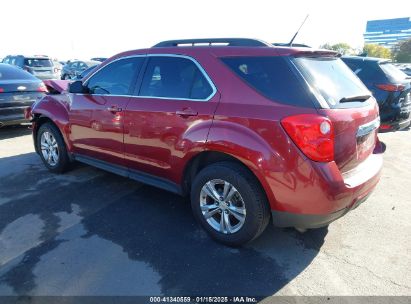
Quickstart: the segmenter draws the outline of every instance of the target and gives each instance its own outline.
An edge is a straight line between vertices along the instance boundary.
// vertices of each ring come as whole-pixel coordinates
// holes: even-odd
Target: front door
[[[83,83],[86,88],[86,94],[70,94],[70,98],[72,103],[70,111],[70,139],[73,145],[74,153],[119,166],[124,166],[124,144],[123,140],[124,124],[124,111],[130,98],[130,94],[134,89],[135,82],[141,69],[145,57],[133,57],[118,60],[110,63],[98,71]]]

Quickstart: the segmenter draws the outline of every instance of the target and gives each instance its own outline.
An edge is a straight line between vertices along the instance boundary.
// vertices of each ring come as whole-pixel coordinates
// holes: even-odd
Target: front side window
[[[149,58],[149,61],[144,76],[139,95],[141,96],[186,99],[205,100],[212,94],[213,89],[203,74],[194,62],[186,58],[161,56],[154,56]]]
[[[138,75],[144,61],[144,57],[134,57],[132,58],[127,58],[116,61],[104,67],[89,79],[86,84],[89,93],[99,95],[129,95],[136,75]]]

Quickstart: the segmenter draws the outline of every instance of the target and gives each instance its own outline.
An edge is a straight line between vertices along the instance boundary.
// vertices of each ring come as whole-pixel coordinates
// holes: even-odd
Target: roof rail
[[[256,39],[244,38],[207,38],[203,39],[189,39],[175,40],[163,41],[153,46],[154,47],[170,47],[185,46],[189,45],[194,46],[197,44],[212,46],[213,45],[235,46],[246,47],[263,47],[270,46],[270,44]]]
[[[289,43],[278,43],[274,42],[276,43],[272,43],[272,45],[277,46],[287,47],[291,47]],[[312,47],[305,44],[295,43],[294,44],[293,42],[292,47],[303,47],[310,48]]]

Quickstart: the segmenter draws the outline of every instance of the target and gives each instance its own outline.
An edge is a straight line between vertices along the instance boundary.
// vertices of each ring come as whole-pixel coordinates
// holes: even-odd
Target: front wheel
[[[41,125],[37,133],[37,149],[43,162],[48,169],[52,172],[57,173],[61,173],[67,170],[70,164],[70,160],[69,159],[64,141],[58,129],[54,124],[48,122]]]
[[[193,181],[191,192],[191,203],[194,215],[198,221],[211,237],[224,244],[230,246],[239,246],[249,242],[259,236],[265,229],[269,221],[270,215],[268,202],[265,194],[261,186],[255,177],[246,169],[241,165],[229,162],[221,162],[209,166],[200,171]]]

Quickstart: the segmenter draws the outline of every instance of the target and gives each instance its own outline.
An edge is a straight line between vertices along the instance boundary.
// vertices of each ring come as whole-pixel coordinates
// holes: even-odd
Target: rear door
[[[171,55],[149,55],[140,90],[131,98],[126,110],[125,129],[125,150],[126,164],[130,169],[132,175],[134,171],[140,171],[178,182],[176,179],[189,152],[195,147],[204,146],[219,99],[219,95],[214,85],[200,65],[190,57]]]
[[[370,92],[348,67],[338,58],[333,57],[296,57],[293,61],[311,87],[321,106],[318,112],[330,118],[333,123],[335,138],[335,162],[343,173],[354,168],[366,159],[373,152],[376,142],[379,123],[379,113],[378,106]]]

